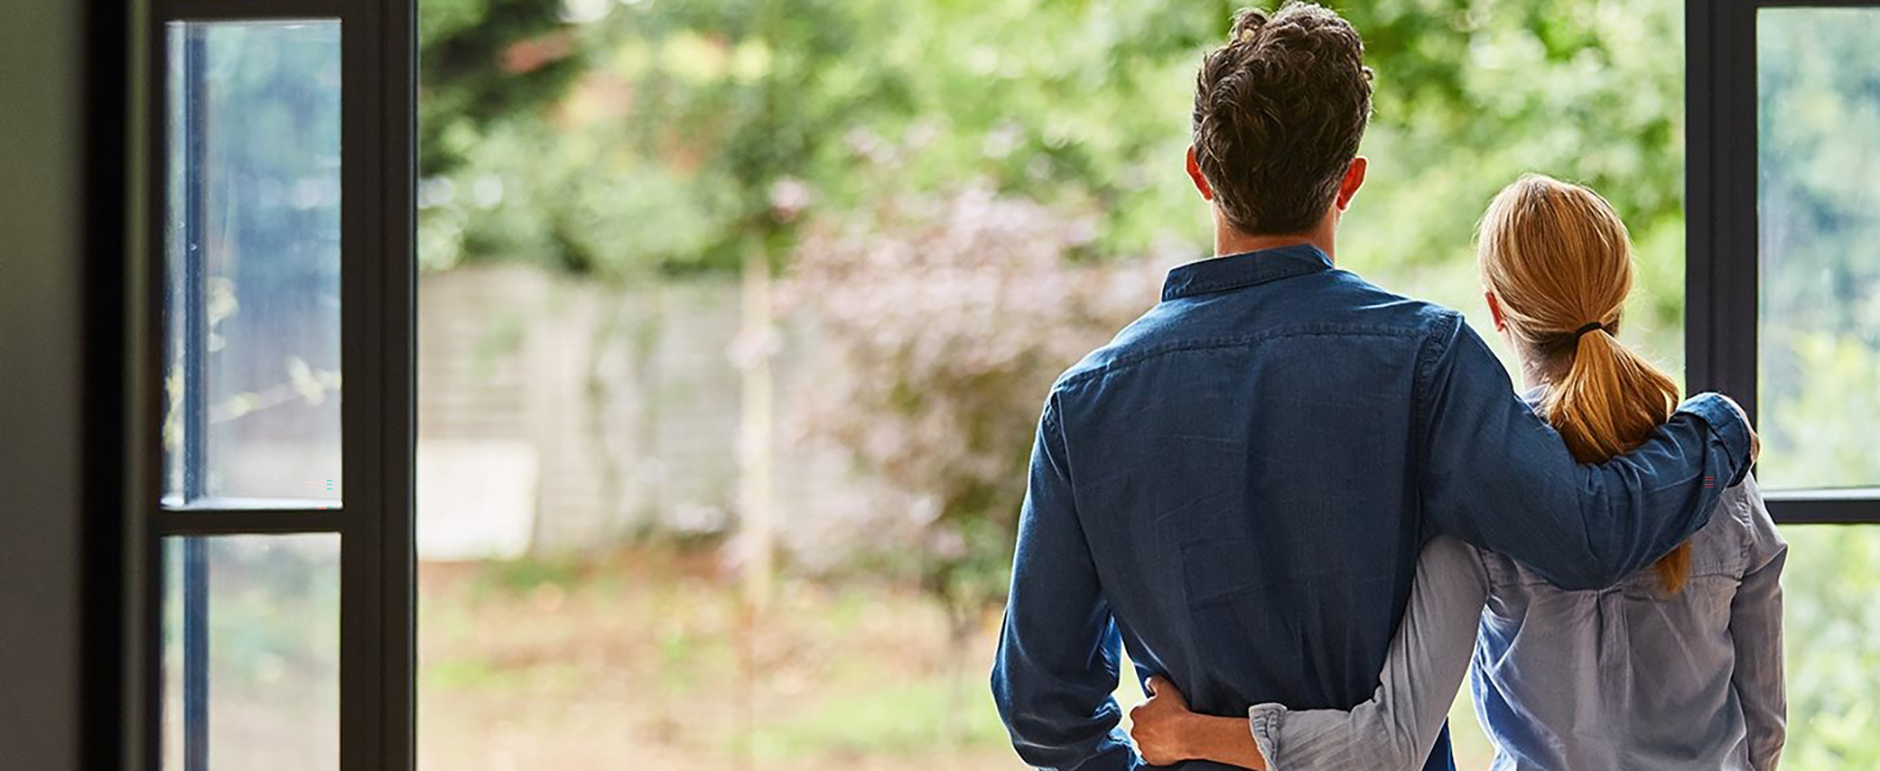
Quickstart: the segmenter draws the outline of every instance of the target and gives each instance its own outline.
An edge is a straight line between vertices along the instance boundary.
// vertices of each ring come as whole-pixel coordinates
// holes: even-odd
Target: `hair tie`
[[[1580,338],[1591,332],[1604,329],[1604,325],[1600,322],[1595,321],[1587,324],[1579,328],[1574,334],[1574,339],[1576,344]]]

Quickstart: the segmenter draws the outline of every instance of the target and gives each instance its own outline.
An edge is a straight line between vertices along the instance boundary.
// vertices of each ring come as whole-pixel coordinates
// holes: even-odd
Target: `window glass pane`
[[[1880,638],[1880,588],[1880,525],[1868,526],[1784,526],[1791,550],[1784,574],[1785,630],[1790,733],[1783,756],[1783,768],[1809,769],[1880,768],[1880,741],[1875,740],[1873,684],[1880,683],[1880,648],[1873,641]]]
[[[1758,17],[1759,191],[1761,281],[1759,421],[1766,445],[1758,471],[1769,489],[1880,486],[1880,453],[1872,450],[1872,437],[1880,428],[1880,253],[1880,87],[1880,8],[1790,8],[1763,10]]]
[[[168,347],[166,446],[167,503],[214,497],[338,500],[340,493],[340,34],[338,21],[319,22],[181,22],[168,25],[167,321]]]
[[[275,771],[330,771],[338,767],[339,725],[339,536],[334,534],[281,536],[236,536],[166,539],[164,546],[165,588],[162,651],[164,693],[162,768],[168,771],[202,771],[206,769],[271,769]],[[190,757],[207,758],[203,765],[189,763]]]

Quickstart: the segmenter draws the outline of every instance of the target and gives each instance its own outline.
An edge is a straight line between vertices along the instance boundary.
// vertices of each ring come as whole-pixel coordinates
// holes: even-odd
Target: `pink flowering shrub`
[[[839,448],[865,482],[866,500],[853,502],[839,526],[819,523],[821,531],[845,531],[858,558],[896,560],[917,570],[923,587],[941,597],[962,623],[1003,592],[1036,426],[1045,395],[1056,376],[1155,302],[1161,274],[1142,263],[1091,265],[1076,262],[1096,233],[1094,218],[975,188],[943,198],[903,198],[880,203],[867,221],[808,228],[783,289],[785,313],[805,330],[818,366],[789,399],[799,442]]]

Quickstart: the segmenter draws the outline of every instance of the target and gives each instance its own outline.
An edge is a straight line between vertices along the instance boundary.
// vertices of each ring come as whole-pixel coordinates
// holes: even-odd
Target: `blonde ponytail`
[[[1632,252],[1625,226],[1607,202],[1590,189],[1531,174],[1506,187],[1491,204],[1480,227],[1479,260],[1485,285],[1495,296],[1516,339],[1555,366],[1556,375],[1543,400],[1540,410],[1581,463],[1599,463],[1639,446],[1675,411],[1680,395],[1676,382],[1615,338],[1632,280]],[[1690,548],[1687,542],[1654,565],[1667,592],[1681,591],[1690,570]]]

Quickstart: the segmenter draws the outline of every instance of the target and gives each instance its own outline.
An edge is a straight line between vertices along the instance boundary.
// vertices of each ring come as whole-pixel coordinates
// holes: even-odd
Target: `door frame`
[[[340,537],[339,764],[341,771],[408,771],[415,767],[415,380],[416,0],[149,0],[134,5],[122,45],[129,50],[127,114],[132,161],[127,165],[129,233],[123,297],[130,314],[123,377],[111,380],[125,406],[123,533],[122,629],[136,631],[123,639],[118,704],[126,747],[108,767],[156,771],[162,764],[164,539],[178,536],[331,533]],[[162,506],[165,337],[167,117],[168,25],[172,22],[303,20],[338,20],[341,28],[340,339],[344,387],[340,409],[344,500],[337,508]]]

